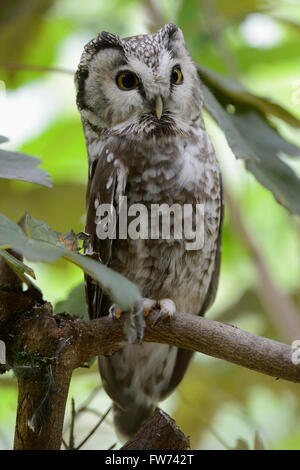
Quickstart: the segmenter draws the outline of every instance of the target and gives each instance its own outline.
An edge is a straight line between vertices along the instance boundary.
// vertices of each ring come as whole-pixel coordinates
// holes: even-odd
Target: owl
[[[75,77],[77,103],[81,116],[88,156],[89,176],[87,191],[86,253],[125,276],[138,286],[144,299],[143,310],[158,306],[161,310],[161,319],[180,311],[202,316],[214,300],[219,277],[223,204],[220,170],[211,141],[205,129],[201,111],[203,100],[201,84],[196,67],[187,50],[182,32],[173,22],[165,25],[155,33],[124,38],[103,31],[85,46]],[[165,344],[127,343],[111,357],[99,356],[99,367],[104,388],[113,401],[114,420],[117,432],[124,438],[132,437],[161,400],[165,399],[182,380],[193,353]],[[152,205],[189,205],[193,208],[197,204],[203,207],[202,216],[203,243],[200,249],[186,249],[186,237],[123,237],[100,237],[97,230],[99,204],[108,204],[116,209],[117,226],[120,217],[119,200],[126,197],[128,207],[138,203],[148,210],[150,222]],[[119,313],[118,308],[93,280],[86,276],[87,304],[90,318]],[[173,216],[171,226],[175,224]]]

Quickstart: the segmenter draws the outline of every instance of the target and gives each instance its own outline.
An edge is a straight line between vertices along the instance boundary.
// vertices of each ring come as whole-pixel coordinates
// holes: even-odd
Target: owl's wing
[[[96,232],[97,224],[97,209],[100,204],[112,204],[117,214],[116,203],[118,197],[124,195],[126,184],[126,172],[121,170],[111,162],[108,161],[109,149],[104,148],[99,158],[90,163],[89,172],[89,180],[87,189],[86,226],[86,231],[88,235],[88,239],[86,243],[86,254],[108,266],[111,260],[113,240],[109,238],[102,240],[99,239]],[[85,275],[85,283],[88,312],[90,318],[96,318],[106,315],[111,302],[109,300],[100,287],[90,276]]]
[[[216,251],[214,269],[212,275],[207,293],[203,304],[199,313],[202,317],[214,301],[216,296],[219,279],[221,259],[222,245],[222,227],[224,216],[223,190],[223,189],[221,172],[219,174],[220,188],[220,198],[221,204],[220,208],[221,212],[220,215],[219,232],[217,241],[216,246]]]

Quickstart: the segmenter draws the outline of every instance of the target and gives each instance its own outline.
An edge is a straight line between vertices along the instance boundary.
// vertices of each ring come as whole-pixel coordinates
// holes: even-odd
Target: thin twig
[[[116,447],[117,443],[113,443],[107,450],[112,450]]]
[[[76,420],[79,415],[80,414],[87,411],[91,411],[92,412],[94,410],[89,409],[88,406],[92,401],[98,392],[101,390],[102,386],[102,385],[95,387],[90,393],[86,399],[76,411],[74,419]],[[65,433],[67,430],[71,425],[71,420],[65,424]]]
[[[75,72],[72,70],[59,67],[46,66],[29,64],[22,64],[6,62],[0,62],[0,69],[8,70],[23,71],[49,72],[54,73],[59,73],[71,75],[74,75]]]
[[[75,401],[73,397],[72,396],[71,405],[71,420],[70,429],[69,446],[69,450],[73,450],[75,445],[74,438],[74,430],[76,414],[75,405]]]
[[[67,451],[69,448],[65,440],[62,438],[62,443]]]
[[[77,450],[79,450],[88,440],[95,432],[103,422],[111,410],[111,405],[102,417],[98,422],[92,429],[88,435],[86,437],[78,446],[76,449]]]

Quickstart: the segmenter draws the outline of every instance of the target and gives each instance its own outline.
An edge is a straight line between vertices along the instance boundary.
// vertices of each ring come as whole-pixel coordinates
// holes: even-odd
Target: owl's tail
[[[144,405],[137,405],[137,403],[133,403],[124,409],[120,408],[116,403],[113,403],[114,422],[116,430],[117,435],[120,441],[125,442],[134,436],[145,420],[152,414],[155,409],[155,405],[150,405],[148,408]]]

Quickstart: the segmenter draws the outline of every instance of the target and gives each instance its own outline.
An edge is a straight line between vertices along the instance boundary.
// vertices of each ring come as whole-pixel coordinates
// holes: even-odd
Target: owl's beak
[[[163,111],[163,103],[162,99],[160,95],[158,95],[156,99],[155,106],[155,112],[158,119],[160,119],[162,115]]]

